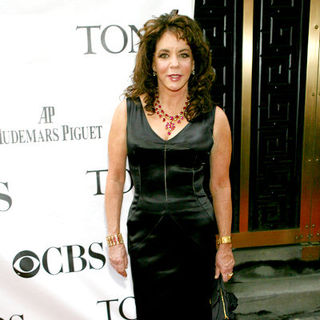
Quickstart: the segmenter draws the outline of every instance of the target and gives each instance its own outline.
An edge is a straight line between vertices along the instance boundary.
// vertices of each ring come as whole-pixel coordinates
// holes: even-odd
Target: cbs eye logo
[[[13,261],[13,268],[16,273],[21,277],[26,278],[30,278],[34,276],[39,272],[40,266],[40,261],[37,255],[31,251],[26,250],[18,253],[15,257]]]

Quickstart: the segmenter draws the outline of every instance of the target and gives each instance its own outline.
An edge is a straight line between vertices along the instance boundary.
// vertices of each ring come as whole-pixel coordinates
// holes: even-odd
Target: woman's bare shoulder
[[[127,103],[126,99],[125,99],[121,101],[115,109],[114,112],[114,118],[117,118],[122,117],[123,119],[124,115],[126,118],[127,110]]]
[[[215,113],[215,118],[214,123],[215,127],[225,127],[229,128],[229,122],[226,114],[222,108],[218,106],[216,106]]]
[[[127,103],[125,98],[123,101],[121,101],[115,109],[113,114],[111,128],[112,131],[116,131],[126,126],[127,118]]]
[[[226,114],[222,108],[218,106],[217,105],[215,112],[215,116],[213,132],[215,138],[217,138],[223,136],[230,136],[230,127],[228,119]]]
[[[117,105],[119,106],[117,106],[115,111],[121,113],[127,112],[126,111],[127,107],[127,103],[126,99],[124,99]]]

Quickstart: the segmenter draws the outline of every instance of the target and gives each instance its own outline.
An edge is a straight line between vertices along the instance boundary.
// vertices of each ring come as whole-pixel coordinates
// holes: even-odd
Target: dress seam
[[[130,250],[131,251],[137,249],[143,245],[150,237],[153,233],[157,226],[160,224],[164,217],[164,215],[162,215],[152,228],[148,234],[140,241],[136,243],[131,243]]]
[[[213,212],[211,216],[210,214],[203,204],[201,202],[199,199],[199,197],[195,189],[195,182],[194,184],[195,176],[195,171],[193,167],[192,172],[193,172],[192,183],[194,195],[197,201],[197,202],[201,208],[205,211],[209,218],[213,220],[211,221],[214,221],[213,214]]]

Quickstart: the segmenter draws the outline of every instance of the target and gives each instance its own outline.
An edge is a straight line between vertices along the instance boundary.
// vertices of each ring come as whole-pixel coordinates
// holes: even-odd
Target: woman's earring
[[[155,77],[156,76],[156,72],[154,70],[153,72],[153,76]]]
[[[194,77],[195,73],[195,69],[192,70],[192,74]]]

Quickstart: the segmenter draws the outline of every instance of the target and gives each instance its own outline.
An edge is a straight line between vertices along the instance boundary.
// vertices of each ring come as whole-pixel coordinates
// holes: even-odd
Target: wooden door
[[[320,97],[319,82],[310,75],[319,70],[319,55],[314,48],[319,48],[319,29],[314,26],[319,16],[313,12],[320,12],[317,0],[227,0],[195,0],[195,18],[200,24],[212,50],[212,59],[217,75],[212,94],[214,100],[225,110],[231,125],[233,141],[233,151],[231,169],[233,208],[233,238],[235,247],[245,247],[290,244],[313,240],[319,242],[320,208],[319,168],[320,160],[319,128],[320,118],[319,104]],[[312,90],[315,98],[310,101],[309,90]],[[311,50],[309,36],[313,39]]]

